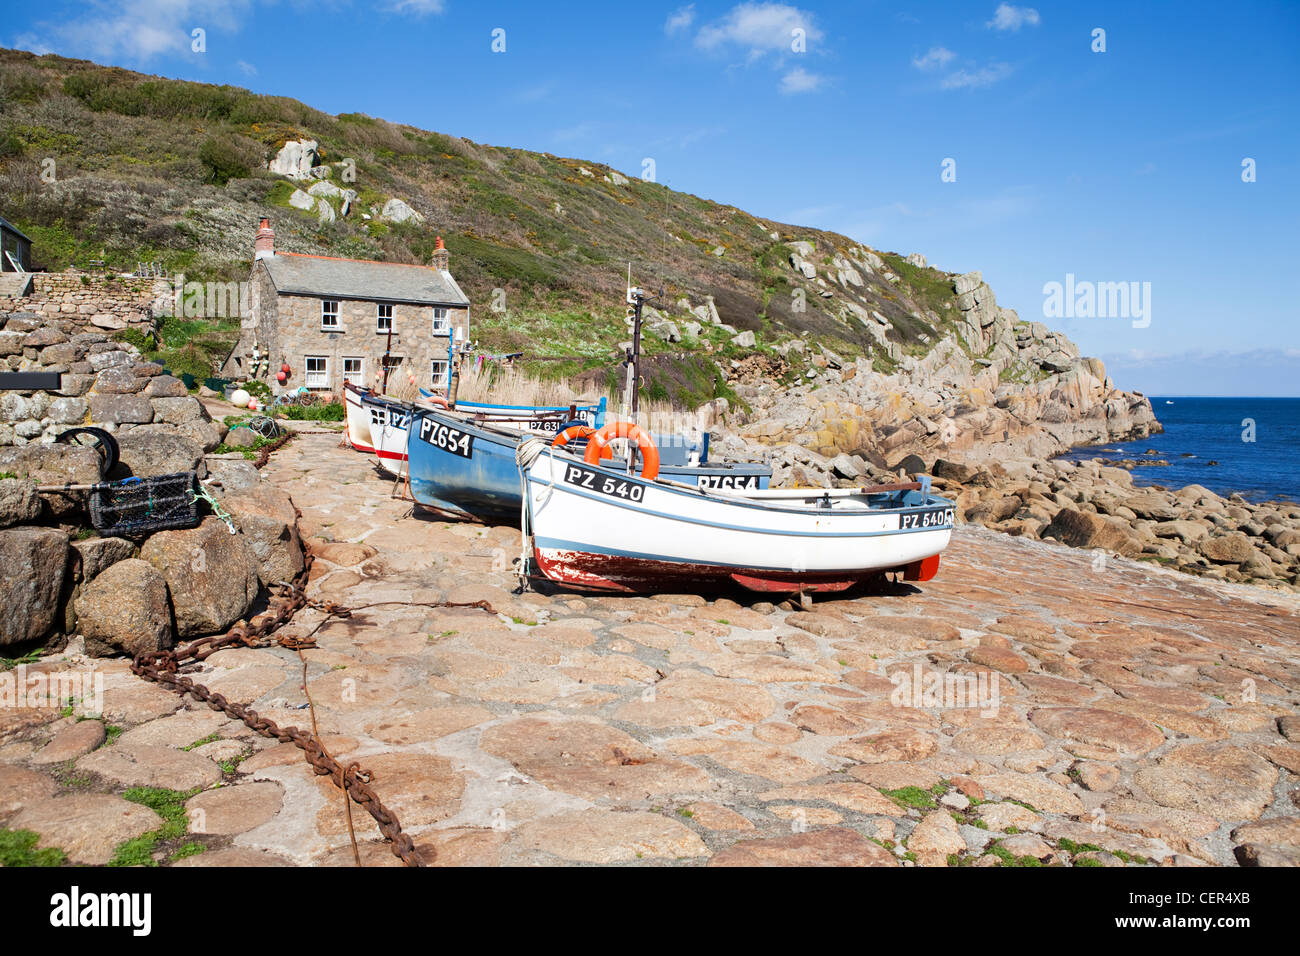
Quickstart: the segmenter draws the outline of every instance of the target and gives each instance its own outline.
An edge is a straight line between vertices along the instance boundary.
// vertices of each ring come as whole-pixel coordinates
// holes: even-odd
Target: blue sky
[[[1161,394],[1300,394],[1300,325],[1296,304],[1300,154],[1300,3],[955,3],[491,3],[462,0],[106,0],[19,5],[7,0],[0,44],[295,97],[327,112],[358,111],[484,142],[598,160],[637,176],[651,157],[660,183],[778,220],[833,229],[880,249],[923,253],[941,269],[981,269],[1003,305],[1066,331],[1086,353],[1103,357],[1120,385]],[[1150,324],[1127,317],[1044,317],[1044,284],[1150,282]],[[191,50],[194,28],[206,30],[206,51]],[[1242,182],[1246,159],[1254,160],[1255,182]],[[1104,30],[1105,52],[1094,52],[1097,28]],[[945,159],[957,176],[943,182]]]

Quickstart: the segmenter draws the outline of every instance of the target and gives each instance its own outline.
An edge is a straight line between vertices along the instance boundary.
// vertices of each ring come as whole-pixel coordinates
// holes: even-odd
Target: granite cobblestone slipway
[[[1226,866],[1300,863],[1299,667],[1295,652],[1300,601],[1291,593],[1190,576],[1117,556],[1099,566],[1088,552],[968,525],[959,528],[936,580],[814,603],[809,611],[755,601],[755,596],[511,594],[519,531],[414,518],[362,455],[339,448],[334,435],[305,433],[277,452],[261,474],[303,509],[297,531],[315,553],[307,596],[356,608],[346,620],[306,607],[279,633],[315,636],[305,675],[324,743],[341,762],[359,761],[422,855],[438,864],[750,865],[754,864]],[[184,770],[188,806],[205,810],[209,829],[184,836],[203,851],[178,860],[174,843],[154,849],[159,865],[352,865],[352,851],[337,788],[314,774],[296,749],[136,679],[122,657],[93,662],[104,672],[104,743],[67,737],[77,722],[53,710],[0,712],[0,826],[32,830],[75,862],[105,863],[122,841],[160,826],[120,794]],[[189,676],[285,726],[306,722],[298,653],[272,648],[223,648]],[[996,707],[898,698],[896,681],[919,672],[980,678],[997,689]],[[399,865],[367,817],[354,816],[363,864]],[[38,756],[56,745],[71,756],[81,789],[70,791]],[[91,664],[78,636],[40,665],[51,673]],[[426,606],[481,599],[499,612]]]

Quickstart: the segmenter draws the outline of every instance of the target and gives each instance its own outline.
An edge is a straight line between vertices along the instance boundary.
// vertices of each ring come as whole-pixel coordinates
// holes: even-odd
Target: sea
[[[1195,482],[1225,496],[1236,492],[1251,501],[1300,499],[1300,398],[1151,396],[1152,407],[1165,432],[1136,441],[1079,447],[1059,457],[1074,460],[1101,458],[1163,461],[1168,464],[1135,467],[1132,472],[1135,485],[1159,485],[1172,490]]]

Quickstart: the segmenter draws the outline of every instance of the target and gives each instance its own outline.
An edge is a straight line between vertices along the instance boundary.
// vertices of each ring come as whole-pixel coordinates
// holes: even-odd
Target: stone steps
[[[0,273],[0,298],[19,298],[27,295],[31,285],[31,274]]]

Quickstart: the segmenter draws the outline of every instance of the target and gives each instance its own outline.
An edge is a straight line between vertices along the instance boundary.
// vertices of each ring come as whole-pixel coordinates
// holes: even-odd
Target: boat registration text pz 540
[[[419,438],[432,446],[464,458],[472,458],[473,435],[435,421],[429,417],[422,417],[420,423]]]
[[[917,530],[947,528],[953,528],[955,517],[953,508],[943,508],[921,512],[905,513],[900,515],[900,530]]]
[[[613,477],[596,471],[569,464],[565,471],[564,480],[579,487],[605,495],[639,503],[643,499],[645,490],[642,485]]]

